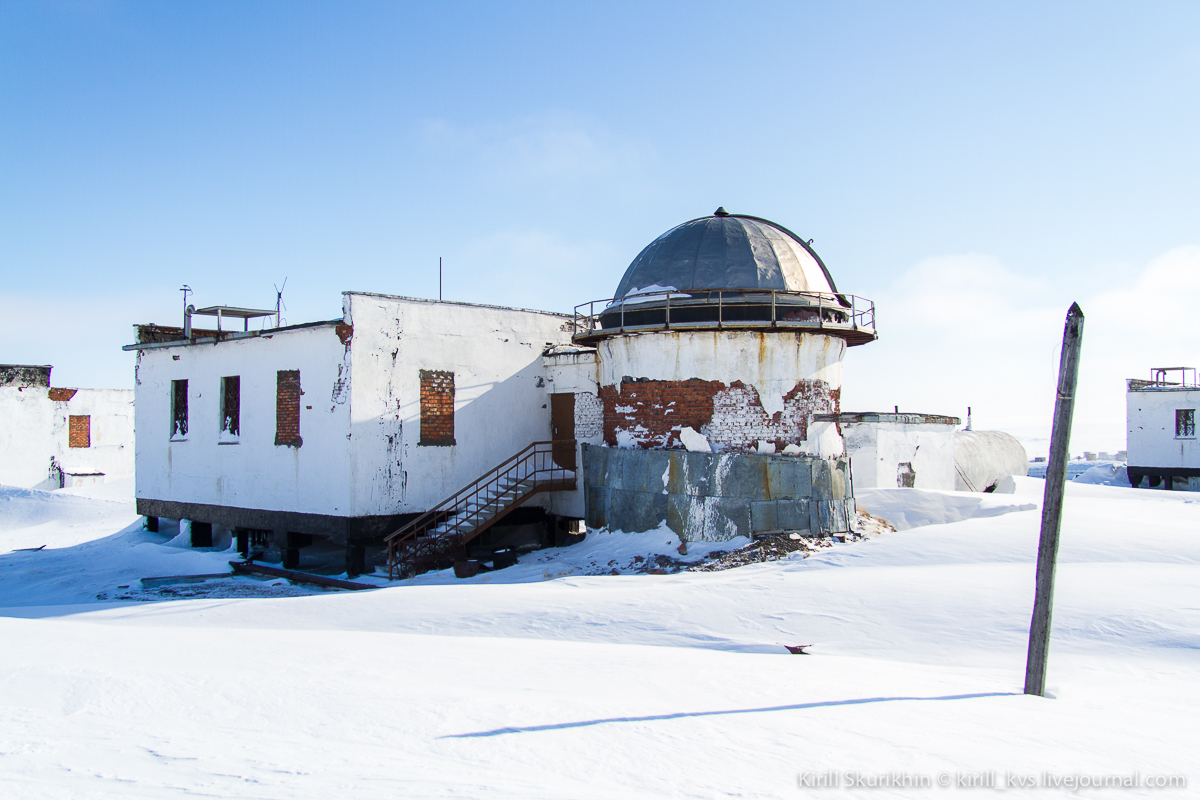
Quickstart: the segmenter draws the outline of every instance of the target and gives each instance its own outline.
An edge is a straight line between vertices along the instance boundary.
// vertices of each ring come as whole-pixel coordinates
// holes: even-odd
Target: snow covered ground
[[[257,798],[494,797],[527,798],[979,796],[958,783],[1062,782],[1057,788],[1007,789],[1013,797],[1065,795],[1074,776],[1184,777],[1196,787],[1195,749],[1200,729],[1200,495],[1073,483],[1068,485],[1047,699],[1021,695],[1043,481],[1022,478],[1015,494],[986,496],[901,489],[864,492],[859,503],[901,530],[813,555],[715,572],[639,575],[637,556],[678,555],[671,534],[593,534],[580,546],[524,555],[520,565],[462,582],[438,572],[369,592],[327,591],[247,578],[146,590],[139,577],[225,571],[231,552],[185,548],[172,530],[146,533],[118,486],[48,493],[0,487],[0,796],[7,798],[164,798],[194,796]],[[1183,797],[1195,788],[1140,788],[1078,791],[1078,796]],[[869,780],[929,781],[929,788],[847,788],[851,772]],[[833,770],[841,788],[799,788],[797,780],[827,781]],[[784,645],[813,644],[809,656],[789,655]]]

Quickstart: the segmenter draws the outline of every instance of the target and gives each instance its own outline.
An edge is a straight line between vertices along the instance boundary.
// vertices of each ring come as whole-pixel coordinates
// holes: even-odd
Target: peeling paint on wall
[[[611,446],[625,445],[646,449],[683,449],[680,430],[688,426],[704,435],[718,452],[755,452],[759,441],[769,442],[781,451],[790,444],[802,445],[807,437],[809,415],[819,413],[835,413],[839,410],[840,392],[822,381],[800,380],[782,396],[782,408],[772,414],[764,408],[756,388],[737,380],[726,386],[723,382],[694,379],[678,382],[625,378],[619,386],[602,386],[601,397],[604,409],[604,440]]]

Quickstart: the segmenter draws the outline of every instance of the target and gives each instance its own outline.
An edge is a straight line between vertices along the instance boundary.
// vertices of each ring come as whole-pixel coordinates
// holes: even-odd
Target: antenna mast
[[[439,257],[439,302],[441,302],[443,298],[443,290],[442,292],[443,282],[442,257]]]
[[[283,290],[286,286],[287,277],[286,275],[282,286],[274,285],[277,294],[276,309],[276,328],[281,327],[281,307],[286,308],[282,301]]]
[[[180,290],[183,294],[183,306],[185,322],[186,327],[187,311],[188,304],[187,301],[188,295],[194,293],[190,286],[185,284]]]

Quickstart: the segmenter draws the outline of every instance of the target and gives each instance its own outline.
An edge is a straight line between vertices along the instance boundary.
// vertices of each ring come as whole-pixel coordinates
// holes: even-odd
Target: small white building
[[[816,420],[836,423],[844,439],[846,451],[850,458],[853,481],[856,488],[893,488],[900,487],[941,490],[954,490],[956,485],[955,458],[955,436],[960,419],[956,417],[909,413],[844,413],[817,415]]]
[[[1153,368],[1151,380],[1127,379],[1127,471],[1131,485],[1136,487],[1146,480],[1149,486],[1170,489],[1200,490],[1200,450],[1196,441],[1196,424],[1197,410],[1200,406],[1200,389],[1194,367]]]
[[[134,394],[133,390],[63,388],[50,386],[51,366],[0,365],[0,484],[26,488],[53,489],[107,481],[134,473]]]
[[[533,442],[550,440],[551,412],[542,370],[542,352],[571,340],[571,318],[553,313],[346,291],[342,317],[329,321],[252,331],[220,331],[138,326],[138,342],[124,349],[137,351],[137,508],[145,516],[192,520],[193,544],[206,544],[215,525],[239,536],[239,543],[279,549],[286,564],[295,566],[300,548],[319,536],[349,547],[348,558],[362,560],[361,547],[376,542]],[[531,504],[549,505],[543,496]]]

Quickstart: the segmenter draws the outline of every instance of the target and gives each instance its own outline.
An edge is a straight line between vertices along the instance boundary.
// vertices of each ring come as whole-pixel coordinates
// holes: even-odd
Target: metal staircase
[[[389,578],[406,577],[433,569],[451,566],[454,560],[465,552],[465,545],[536,493],[553,491],[574,490],[576,486],[575,440],[534,442],[451,496],[387,536]]]

